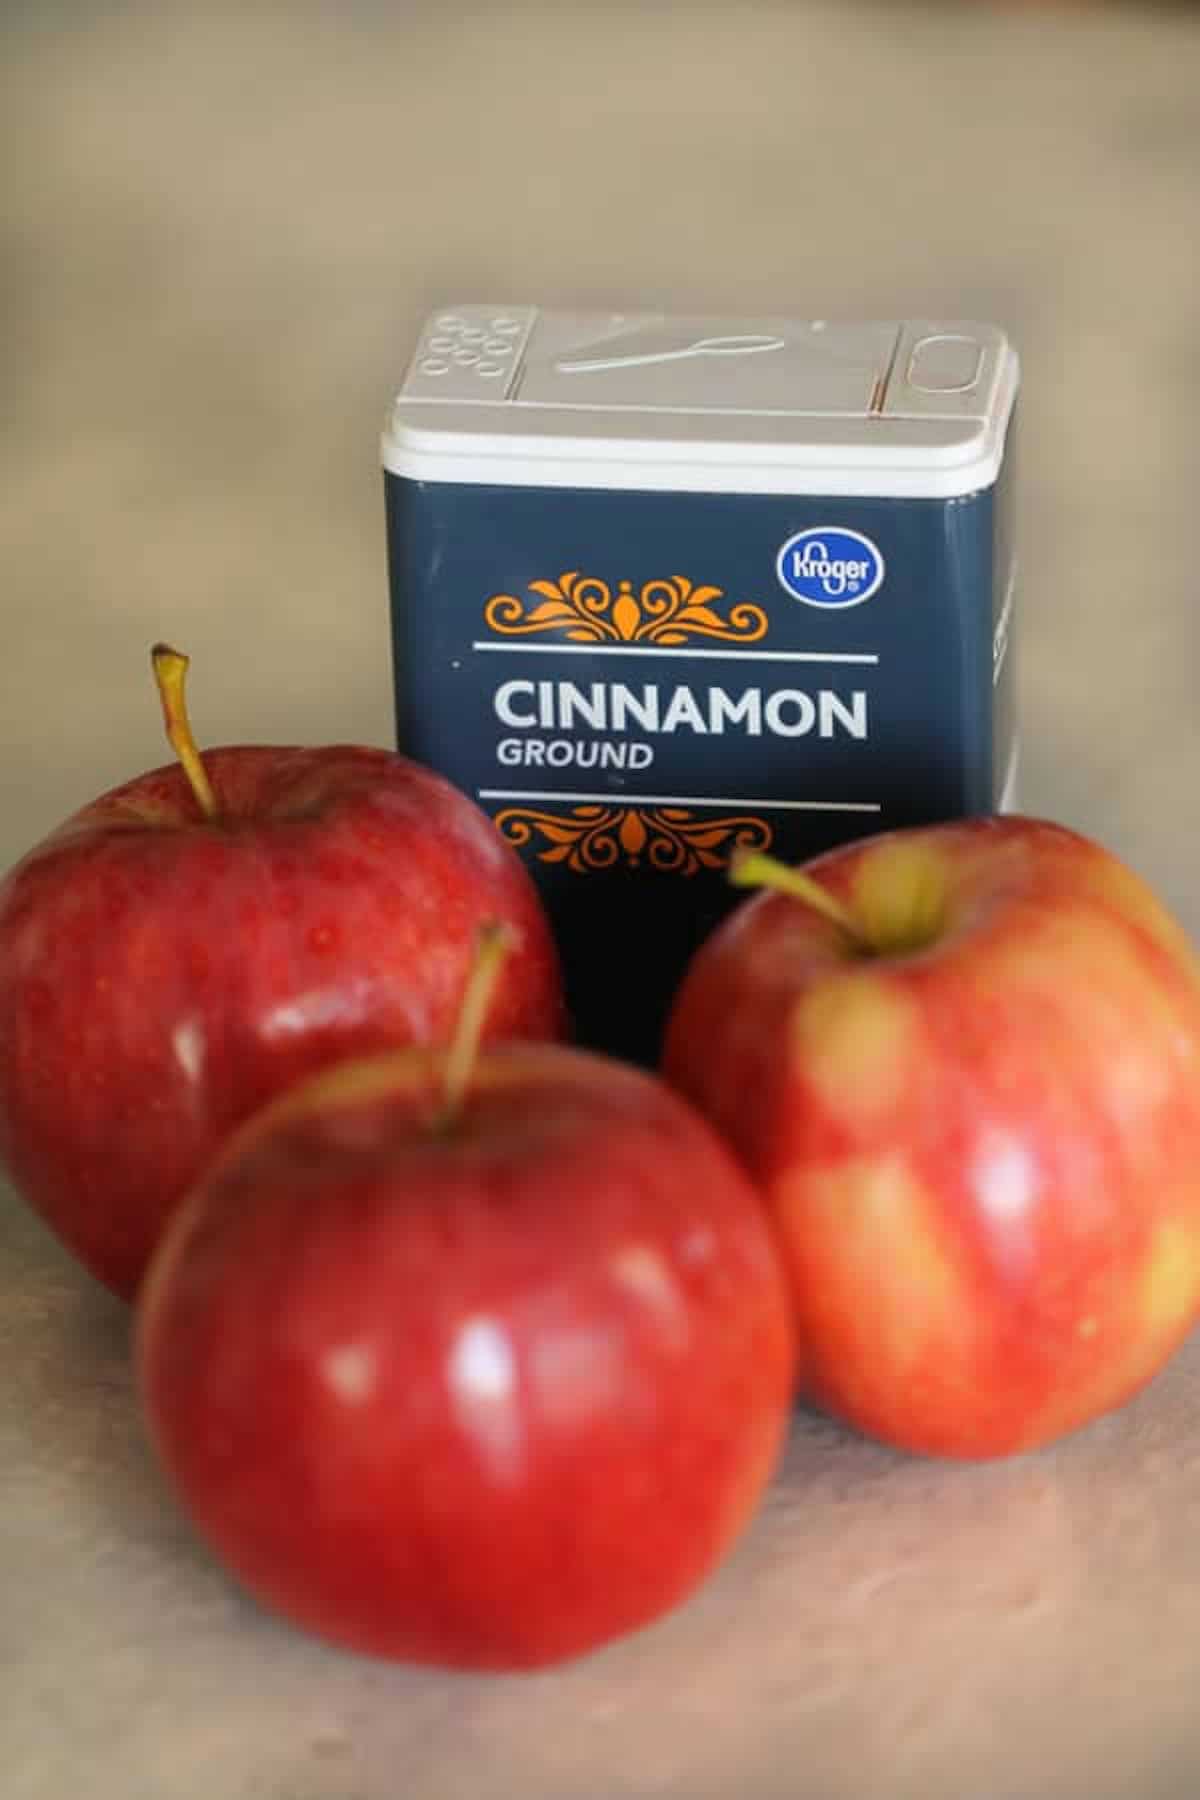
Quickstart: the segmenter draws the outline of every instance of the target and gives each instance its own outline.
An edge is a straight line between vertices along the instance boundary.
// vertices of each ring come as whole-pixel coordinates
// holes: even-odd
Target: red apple
[[[139,1300],[138,1359],[142,1393],[158,1452],[202,1535],[260,1600],[322,1636],[376,1655],[454,1667],[527,1667],[566,1658],[640,1625],[677,1601],[715,1565],[753,1508],[781,1445],[792,1388],[793,1354],[787,1289],[759,1198],[711,1128],[655,1078],[608,1060],[552,1046],[499,1046],[471,1065],[471,1021],[448,1056],[412,1049],[326,1071],[245,1126],[168,1228]]]
[[[699,951],[678,993],[665,1041],[664,1072],[720,1128],[764,1190],[788,1260],[797,1308],[801,1362],[816,1400],[863,1430],[911,1450],[975,1457],[1011,1452],[1049,1440],[1118,1405],[1149,1380],[1193,1326],[1200,1303],[1200,975],[1185,934],[1141,881],[1099,846],[1055,825],[1017,818],[972,821],[875,838],[821,857],[804,873],[748,858],[738,879],[775,886],[737,911]]]
[[[486,817],[445,781],[392,753],[366,748],[233,747],[197,755],[182,697],[186,659],[160,645],[155,658],[169,731],[184,766],[157,769],[97,799],[31,852],[0,886],[0,1158],[25,1196],[96,1275],[123,1295],[132,1295],[168,1213],[234,1125],[296,1079],[350,1053],[444,1037],[460,995],[481,919],[498,916],[519,929],[522,947],[510,959],[489,1025],[494,1036],[554,1037],[564,1023],[556,954],[530,880]]]

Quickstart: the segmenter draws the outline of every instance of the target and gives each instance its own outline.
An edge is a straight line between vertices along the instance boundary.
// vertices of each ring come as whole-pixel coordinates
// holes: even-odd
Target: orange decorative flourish
[[[608,869],[620,864],[688,876],[725,867],[735,849],[767,850],[773,841],[773,828],[763,819],[749,815],[715,817],[672,806],[644,808],[587,803],[556,811],[511,806],[498,814],[495,821],[502,834],[518,849],[531,848],[538,861],[563,864],[579,874]]]
[[[511,594],[495,594],[485,603],[484,616],[489,628],[504,636],[557,633],[567,642],[678,646],[697,636],[733,643],[752,643],[766,635],[768,621],[764,609],[749,602],[734,604],[723,617],[711,604],[723,600],[721,588],[697,585],[679,575],[646,581],[636,593],[629,580],[618,581],[616,593],[605,581],[570,570],[555,580],[537,580],[528,584],[533,603]]]

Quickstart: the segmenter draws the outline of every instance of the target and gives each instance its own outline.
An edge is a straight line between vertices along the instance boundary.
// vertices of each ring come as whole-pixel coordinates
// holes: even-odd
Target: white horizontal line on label
[[[731,662],[736,660],[798,663],[878,665],[879,655],[863,653],[773,652],[768,651],[649,647],[637,645],[547,644],[512,643],[484,640],[472,642],[474,651],[541,654],[565,654],[677,658],[698,658],[717,659]]]
[[[495,789],[479,789],[476,796],[481,800],[528,800],[602,804],[607,805],[637,804],[677,806],[732,807],[755,807],[771,810],[785,810],[880,813],[882,804],[871,802],[816,800],[788,800],[757,798],[646,794],[629,792],[613,793]]]

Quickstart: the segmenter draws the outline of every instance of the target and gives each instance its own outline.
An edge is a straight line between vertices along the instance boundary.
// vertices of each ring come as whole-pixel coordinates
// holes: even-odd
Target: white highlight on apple
[[[459,1335],[452,1357],[451,1374],[457,1396],[473,1404],[508,1399],[515,1387],[515,1366],[511,1347],[502,1327],[485,1317],[469,1320]]]
[[[499,1479],[514,1480],[520,1475],[522,1460],[521,1436],[514,1403],[517,1385],[517,1366],[511,1342],[504,1326],[482,1314],[465,1321],[454,1344],[448,1367],[451,1392],[459,1420],[489,1461],[493,1472]]]
[[[371,984],[361,978],[356,983],[350,981],[312,989],[278,1005],[265,1015],[260,1026],[260,1034],[268,1043],[292,1037],[348,1019],[357,1019],[364,1014]]]
[[[560,1428],[585,1426],[591,1416],[603,1414],[621,1403],[627,1374],[622,1333],[612,1325],[572,1325],[560,1320],[548,1321],[545,1331],[533,1344],[530,1356],[530,1372],[540,1417]]]
[[[984,1212],[991,1221],[1001,1225],[1020,1222],[1027,1216],[1036,1196],[1038,1181],[1036,1166],[1027,1148],[1008,1134],[997,1132],[989,1139],[975,1164],[972,1176],[975,1193]]]
[[[623,1247],[614,1253],[610,1262],[610,1271],[619,1284],[651,1310],[667,1341],[676,1347],[682,1347],[688,1340],[687,1316],[677,1283],[666,1266],[661,1254],[645,1245],[635,1243]]]
[[[198,1081],[204,1068],[206,1049],[205,1033],[200,1020],[193,1015],[177,1025],[172,1033],[172,1046],[177,1062],[190,1082]]]
[[[369,1399],[374,1391],[377,1371],[374,1352],[366,1344],[346,1344],[328,1352],[322,1360],[321,1373],[328,1387],[343,1401],[352,1405],[359,1405]]]

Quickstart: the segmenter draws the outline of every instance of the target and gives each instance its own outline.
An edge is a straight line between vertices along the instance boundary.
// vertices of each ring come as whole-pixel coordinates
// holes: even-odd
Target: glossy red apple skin
[[[521,941],[505,968],[490,1019],[490,1036],[554,1037],[564,1028],[560,979],[549,931],[525,871],[482,813],[441,778],[391,753],[363,748],[234,747],[209,751],[204,760],[222,812],[218,824],[203,820],[180,768],[157,769],[96,800],[29,854],[0,885],[0,1158],[27,1199],[93,1272],[121,1295],[132,1296],[167,1215],[233,1127],[288,1084],[329,1062],[383,1045],[439,1041],[450,1031],[483,919],[511,922]]]
[[[455,1125],[436,1127],[435,1059],[417,1051],[390,1058],[362,1092],[361,1065],[319,1081],[251,1121],[171,1224],[139,1302],[138,1364],[147,1417],[162,1460],[195,1523],[223,1561],[265,1604],[324,1637],[377,1656],[457,1667],[523,1668],[557,1661],[639,1626],[682,1598],[715,1564],[743,1525],[771,1471],[785,1428],[795,1372],[787,1284],[757,1195],[713,1131],[654,1077],[579,1051],[507,1044],[481,1059]]]
[[[698,953],[679,991],[665,1040],[664,1071],[724,1134],[763,1189],[789,1264],[808,1390],[824,1407],[865,1431],[906,1449],[974,1458],[1012,1452],[1050,1440],[1117,1406],[1149,1380],[1194,1325],[1200,1300],[1200,981],[1187,938],[1140,880],[1100,847],[1054,824],[1015,819],[972,821],[865,842],[818,859],[808,871],[845,904],[878,908],[913,856],[946,887],[946,921],[938,939],[907,954],[866,956],[796,899],[764,892],[739,909]]]

